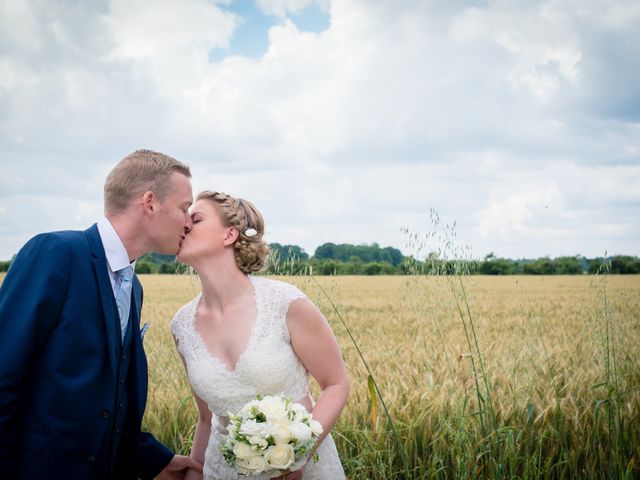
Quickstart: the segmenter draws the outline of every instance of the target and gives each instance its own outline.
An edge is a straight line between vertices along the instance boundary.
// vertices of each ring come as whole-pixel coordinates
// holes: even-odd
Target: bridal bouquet
[[[225,459],[242,475],[255,475],[265,472],[281,473],[287,470],[294,471],[305,465],[309,453],[322,431],[322,427],[301,404],[295,403],[283,396],[259,396],[245,405],[237,414],[229,413],[228,435],[226,435],[222,445],[222,452]],[[318,460],[315,454],[313,460]]]

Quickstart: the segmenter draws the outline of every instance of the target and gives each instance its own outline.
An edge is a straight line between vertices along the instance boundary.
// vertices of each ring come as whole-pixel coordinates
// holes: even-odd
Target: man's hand
[[[188,469],[193,469],[199,472],[202,472],[202,464],[189,457],[180,455],[175,455],[169,463],[159,474],[156,478],[158,480],[183,480]]]

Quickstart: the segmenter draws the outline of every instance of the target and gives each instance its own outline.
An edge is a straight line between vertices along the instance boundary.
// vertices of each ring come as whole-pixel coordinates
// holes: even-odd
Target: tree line
[[[290,275],[310,274],[321,275],[398,275],[421,274],[455,274],[460,273],[486,275],[569,275],[602,273],[625,274],[640,274],[640,258],[634,256],[618,255],[605,258],[601,257],[589,259],[581,255],[552,258],[546,257],[534,259],[518,259],[500,258],[491,253],[480,260],[452,260],[439,258],[437,254],[432,254],[426,259],[421,261],[409,256],[405,256],[397,249],[391,247],[381,248],[376,244],[358,246],[346,244],[338,245],[327,243],[317,248],[314,256],[310,257],[298,246],[276,244],[270,244],[271,252],[265,273],[275,275],[281,274]]]
[[[269,275],[396,275],[423,274],[452,274],[459,273],[489,275],[548,275],[563,274],[568,275],[605,273],[622,274],[640,274],[640,258],[635,256],[621,255],[588,259],[580,255],[553,258],[521,259],[498,258],[492,252],[480,260],[453,260],[443,259],[433,254],[423,261],[403,255],[401,251],[392,247],[380,247],[377,243],[362,245],[325,243],[316,248],[314,255],[310,257],[300,246],[271,243],[268,261],[263,273]],[[136,264],[136,273],[145,274],[151,273],[172,274],[185,272],[188,267],[176,261],[175,256],[150,253],[139,258]],[[12,261],[2,261],[0,265],[0,272],[7,271]]]

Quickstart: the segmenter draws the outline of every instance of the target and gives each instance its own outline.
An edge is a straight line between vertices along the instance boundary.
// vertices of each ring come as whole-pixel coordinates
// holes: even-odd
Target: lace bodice
[[[209,352],[201,336],[195,328],[195,312],[201,294],[180,309],[171,321],[171,328],[180,352],[184,357],[190,382],[196,394],[207,403],[211,411],[218,416],[227,416],[229,412],[237,412],[259,393],[264,395],[284,393],[295,401],[309,393],[307,370],[292,349],[286,322],[286,315],[290,305],[294,300],[305,297],[303,293],[291,284],[260,277],[249,276],[254,288],[256,317],[246,349],[239,357],[234,371],[230,371],[227,366]]]

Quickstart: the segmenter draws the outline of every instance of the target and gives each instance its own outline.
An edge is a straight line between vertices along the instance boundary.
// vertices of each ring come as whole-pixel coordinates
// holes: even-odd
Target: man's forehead
[[[181,194],[188,191],[189,195],[191,195],[192,189],[191,182],[191,178],[179,172],[173,172],[171,176],[170,180],[174,189],[180,192]]]

